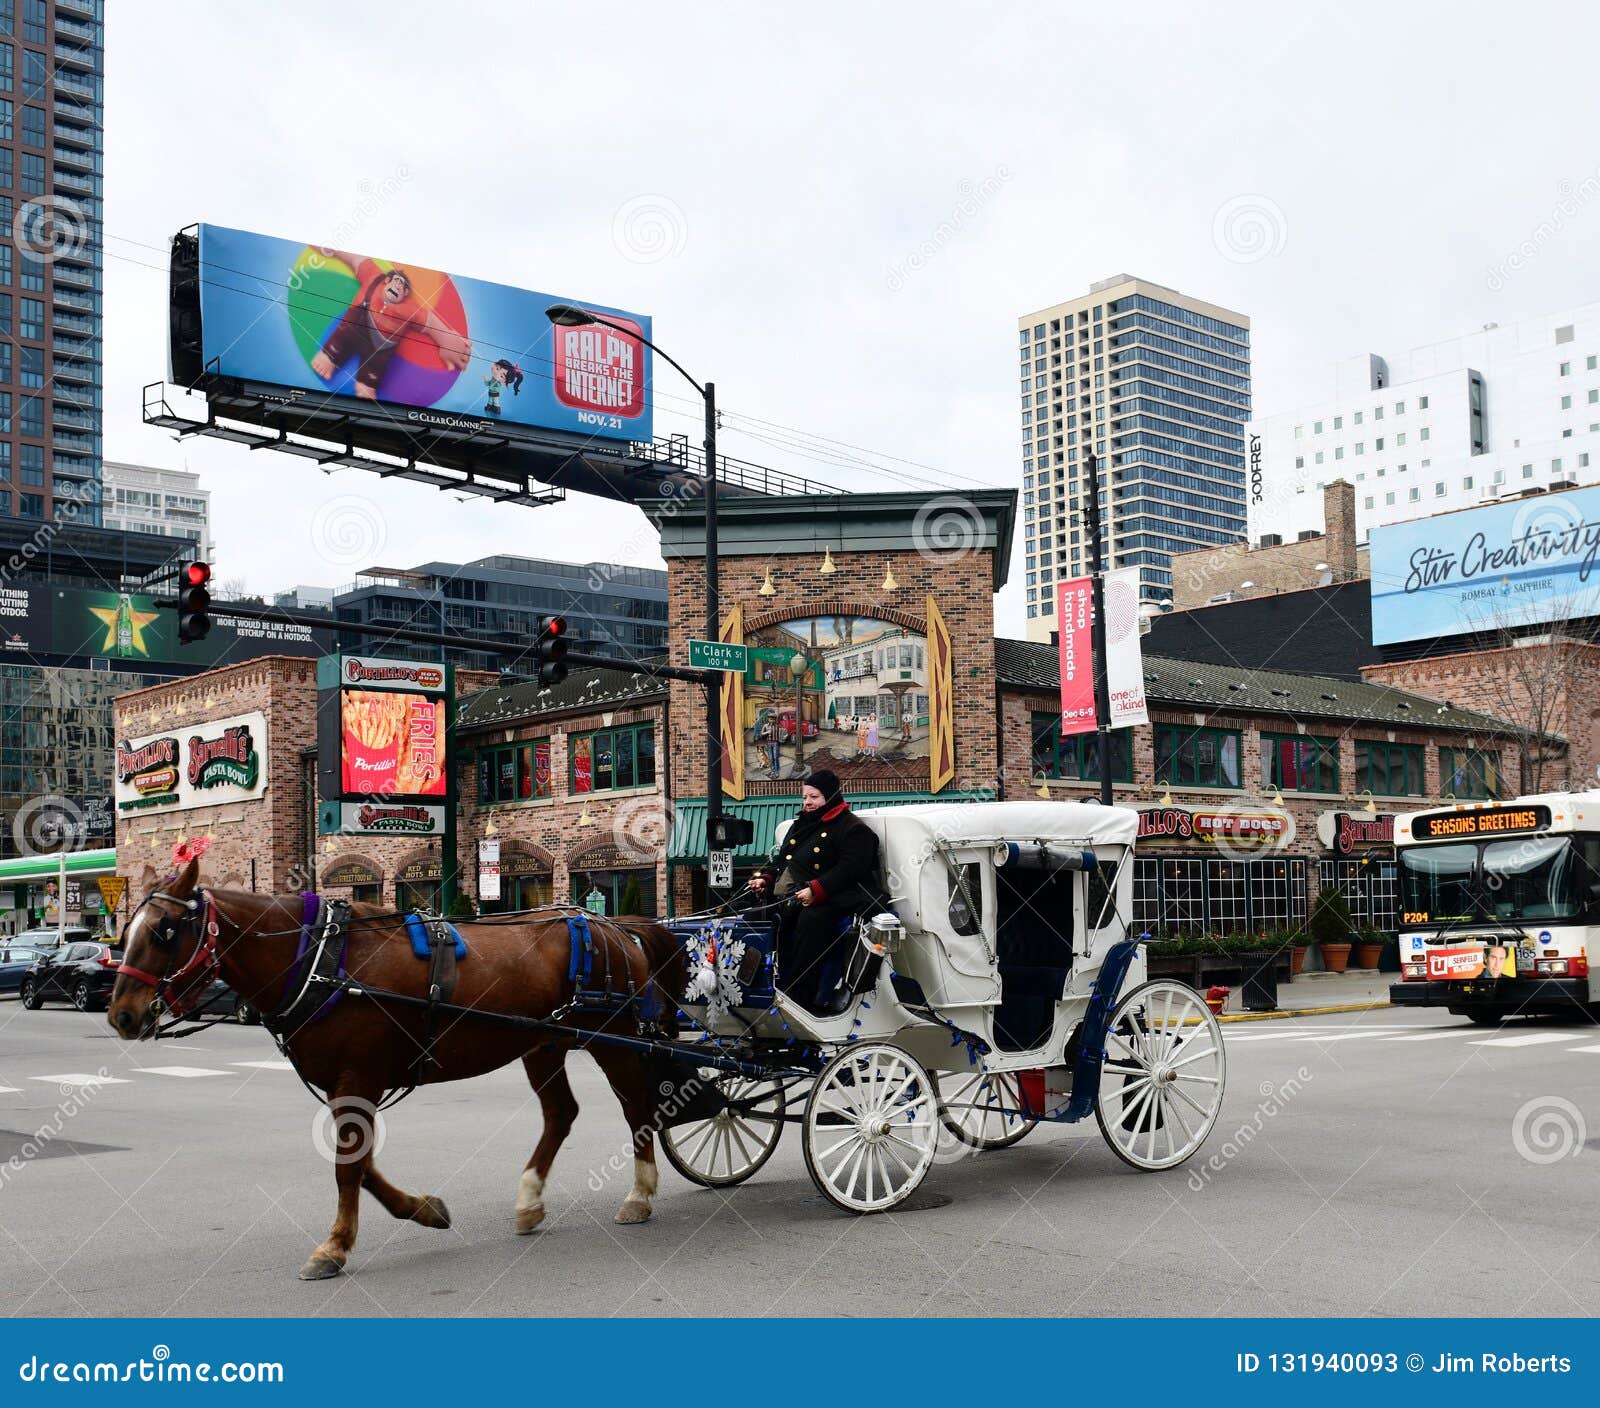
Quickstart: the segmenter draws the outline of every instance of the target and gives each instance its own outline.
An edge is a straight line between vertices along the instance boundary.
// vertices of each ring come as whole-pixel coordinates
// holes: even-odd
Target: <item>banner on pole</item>
[[[1115,729],[1148,724],[1139,619],[1140,568],[1129,567],[1106,573],[1104,588],[1106,666],[1109,698],[1109,727]]]
[[[1065,737],[1096,730],[1093,658],[1091,645],[1092,583],[1090,576],[1061,580],[1057,589],[1057,618],[1061,711],[1060,734]]]

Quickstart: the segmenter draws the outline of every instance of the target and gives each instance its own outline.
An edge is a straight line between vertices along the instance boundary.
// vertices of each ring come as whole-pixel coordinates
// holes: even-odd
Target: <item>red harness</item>
[[[208,891],[200,889],[198,907],[192,901],[157,893],[148,898],[183,904],[191,911],[189,918],[171,921],[170,936],[166,941],[156,940],[158,945],[165,947],[177,942],[177,927],[192,920],[199,920],[200,932],[193,954],[177,971],[158,976],[122,962],[117,970],[154,989],[172,1018],[181,1019],[194,1009],[220,974],[220,962],[217,945],[218,930],[213,903]]]

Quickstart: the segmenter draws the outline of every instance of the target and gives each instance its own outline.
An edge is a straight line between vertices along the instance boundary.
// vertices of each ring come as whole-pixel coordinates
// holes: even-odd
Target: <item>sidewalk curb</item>
[[[1259,1013],[1241,1013],[1222,1015],[1217,1018],[1218,1023],[1251,1022],[1304,1017],[1317,1015],[1382,1010],[1390,1007],[1391,1003],[1386,999],[1379,1001],[1282,1010]]]

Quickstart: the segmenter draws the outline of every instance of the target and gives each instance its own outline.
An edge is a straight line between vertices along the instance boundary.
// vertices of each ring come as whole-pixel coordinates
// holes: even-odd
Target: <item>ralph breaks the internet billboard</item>
[[[650,319],[645,315],[451,274],[358,249],[303,243],[206,224],[199,228],[202,355],[210,371],[243,381],[409,409],[402,414],[419,425],[528,427],[629,441],[651,439]],[[553,326],[546,314],[552,304],[572,303],[617,325]]]

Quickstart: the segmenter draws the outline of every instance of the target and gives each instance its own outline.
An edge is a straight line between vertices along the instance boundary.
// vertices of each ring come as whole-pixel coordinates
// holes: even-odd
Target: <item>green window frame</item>
[[[1060,715],[1055,713],[1035,712],[1032,717],[1031,773],[1033,777],[1087,782],[1100,780],[1097,739],[1094,733],[1061,736]],[[1122,729],[1111,732],[1112,781],[1128,783],[1133,782],[1132,730]]]
[[[1262,732],[1261,737],[1263,785],[1285,791],[1332,793],[1339,792],[1338,740],[1308,735]]]
[[[1486,751],[1440,746],[1439,751],[1441,793],[1450,793],[1461,800],[1490,800],[1504,795],[1500,753],[1496,750]]]
[[[1375,796],[1426,796],[1425,775],[1425,753],[1422,745],[1390,743],[1386,741],[1357,738],[1354,742],[1357,791],[1370,791]]]
[[[597,792],[633,789],[655,785],[657,779],[655,730],[653,721],[573,735],[569,741],[569,784],[572,795],[586,795]]]
[[[478,801],[481,806],[546,799],[553,796],[553,780],[550,763],[550,739],[546,737],[519,741],[513,744],[479,748],[478,753]]]
[[[1200,787],[1239,790],[1242,786],[1242,735],[1240,731],[1157,723],[1154,729],[1155,781],[1163,785],[1181,787]]]

